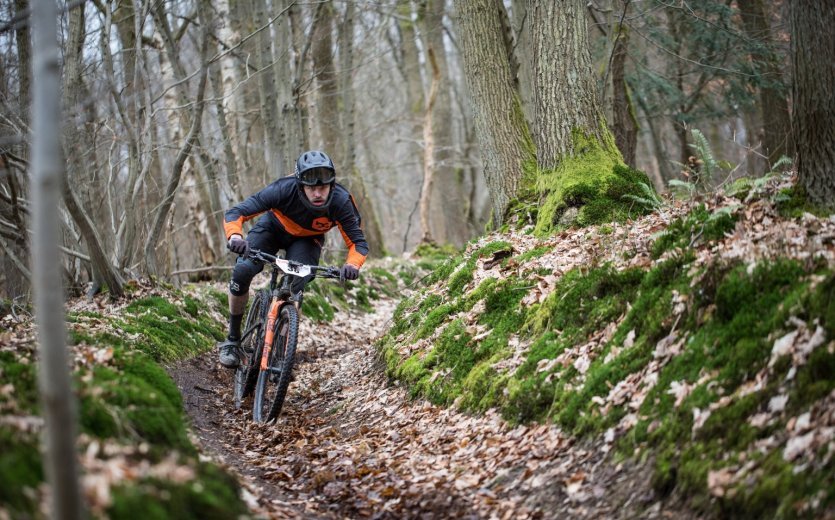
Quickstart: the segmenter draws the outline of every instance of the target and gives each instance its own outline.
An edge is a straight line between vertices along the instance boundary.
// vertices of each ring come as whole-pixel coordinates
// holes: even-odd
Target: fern
[[[774,173],[778,172],[781,167],[785,166],[790,166],[793,164],[793,160],[790,157],[783,155],[771,166],[771,171],[768,173]]]
[[[682,194],[687,197],[692,198],[696,191],[696,187],[695,183],[676,179],[671,179],[673,180],[668,181],[668,185],[671,189],[675,191],[680,195]]]
[[[642,195],[626,194],[622,196],[623,199],[630,200],[637,203],[651,211],[655,211],[661,209],[665,205],[663,201],[652,187],[646,183],[640,182],[637,184],[642,192]]]
[[[706,220],[708,222],[715,221],[725,216],[731,217],[738,209],[742,207],[740,204],[734,204],[722,207],[716,210],[710,214]]]
[[[712,180],[714,172],[720,167],[719,163],[716,159],[708,141],[702,133],[697,129],[692,129],[691,133],[694,143],[689,145],[695,152],[696,156],[701,162],[701,173],[698,177],[703,185]]]

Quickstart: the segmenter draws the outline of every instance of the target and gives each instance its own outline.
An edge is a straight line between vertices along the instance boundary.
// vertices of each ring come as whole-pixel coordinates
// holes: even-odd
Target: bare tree
[[[83,506],[79,486],[75,441],[76,422],[74,396],[71,390],[67,356],[62,269],[59,260],[60,224],[57,212],[63,173],[60,142],[60,127],[54,124],[55,114],[60,114],[60,95],[59,50],[57,39],[57,7],[55,2],[34,2],[32,14],[34,70],[33,75],[32,191],[33,223],[32,265],[36,315],[40,344],[40,362],[39,379],[46,426],[46,472],[52,491],[52,515],[59,519],[81,519]]]
[[[71,124],[65,133],[65,146],[70,151],[79,150],[82,145],[82,133],[78,130],[80,125],[74,124],[81,109],[83,82],[81,75],[81,57],[84,38],[85,5],[82,4],[70,12],[69,21],[69,36],[64,61],[64,75],[63,104],[68,110]],[[98,232],[90,217],[73,191],[73,182],[63,182],[63,198],[66,206],[81,234],[90,253],[95,279],[107,285],[110,297],[121,297],[123,293],[123,279],[107,257]],[[80,178],[80,172],[84,170],[81,154],[64,152],[70,178]],[[92,296],[99,288],[98,283],[94,283],[88,296]]]

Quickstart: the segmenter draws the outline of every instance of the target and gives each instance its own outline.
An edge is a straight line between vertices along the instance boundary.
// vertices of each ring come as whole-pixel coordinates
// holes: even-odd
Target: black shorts
[[[285,250],[287,259],[311,265],[318,265],[324,239],[324,235],[318,235],[310,237],[297,237],[290,234],[280,225],[276,217],[270,213],[264,213],[249,232],[246,238],[250,248],[259,250],[274,255],[281,249]],[[264,267],[261,263],[239,257],[234,268],[230,285],[230,293],[234,295],[242,295],[247,294],[252,280]],[[308,280],[296,278],[293,288],[294,292],[300,291]]]

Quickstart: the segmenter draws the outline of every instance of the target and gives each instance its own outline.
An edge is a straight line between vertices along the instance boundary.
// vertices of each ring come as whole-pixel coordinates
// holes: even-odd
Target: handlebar
[[[311,275],[315,277],[324,278],[341,279],[340,268],[332,266],[326,266],[310,265],[295,261],[281,258],[259,250],[254,249],[250,249],[246,256],[248,258],[265,264],[269,264],[273,269],[278,269],[291,276],[303,277]]]

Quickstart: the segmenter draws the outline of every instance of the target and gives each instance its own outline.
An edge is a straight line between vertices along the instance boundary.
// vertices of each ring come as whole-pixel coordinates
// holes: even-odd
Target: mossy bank
[[[136,295],[118,309],[98,309],[93,305],[78,304],[67,316],[72,347],[74,386],[79,400],[80,446],[92,515],[113,518],[237,518],[248,514],[235,480],[215,465],[198,459],[197,451],[189,439],[180,394],[162,364],[207,351],[223,336],[222,310],[217,296],[204,291],[147,290],[131,285]],[[5,385],[0,397],[0,410],[4,419],[0,427],[0,511],[14,518],[38,518],[44,478],[37,436],[42,427],[37,390],[35,344],[27,339],[32,325],[10,323],[10,331],[0,344],[0,373]],[[122,468],[119,474],[106,470],[108,466]]]
[[[390,330],[378,345],[390,376],[407,384],[414,396],[476,412],[495,406],[511,422],[552,421],[574,435],[610,439],[616,458],[650,457],[654,462],[653,488],[660,499],[674,493],[701,514],[737,517],[814,517],[835,510],[835,275],[835,222],[810,216],[782,221],[766,200],[744,208],[737,200],[678,208],[670,226],[657,214],[629,225],[615,224],[570,231],[542,241],[518,234],[489,236],[441,266],[427,280],[427,287],[400,304]],[[786,235],[797,241],[797,247],[784,247]]]

